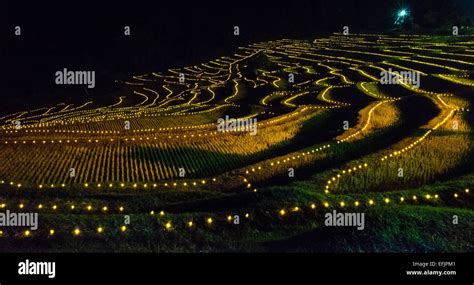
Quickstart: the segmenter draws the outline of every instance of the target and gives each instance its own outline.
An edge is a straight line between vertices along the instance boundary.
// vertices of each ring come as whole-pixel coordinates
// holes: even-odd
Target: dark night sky
[[[134,63],[123,65],[125,69],[144,69],[152,68],[155,62],[167,65],[180,65],[191,60],[200,62],[203,57],[213,57],[217,54],[227,52],[229,48],[251,42],[286,37],[313,37],[323,33],[330,33],[341,30],[342,26],[349,25],[352,32],[385,32],[391,29],[392,15],[401,6],[411,7],[416,18],[423,18],[427,9],[437,9],[446,13],[450,2],[470,2],[471,12],[474,4],[473,0],[419,0],[407,1],[395,0],[385,1],[363,0],[302,0],[296,1],[266,0],[214,1],[197,1],[177,0],[167,3],[159,1],[138,1],[77,1],[71,2],[32,1],[26,5],[11,1],[7,3],[7,29],[10,33],[7,39],[7,51],[9,55],[75,57],[78,64],[105,64],[112,63],[120,66],[125,54],[125,62],[133,58]],[[13,37],[11,32],[16,24],[23,27],[23,35],[20,40]],[[127,38],[122,35],[124,25],[130,25],[132,29],[132,36]],[[241,29],[241,37],[233,37],[232,32],[233,25],[239,25]]]

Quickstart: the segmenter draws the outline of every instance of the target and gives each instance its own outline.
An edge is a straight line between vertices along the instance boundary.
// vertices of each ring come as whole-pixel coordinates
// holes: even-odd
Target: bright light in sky
[[[400,25],[404,24],[404,23],[409,17],[409,13],[410,13],[408,9],[404,8],[397,11],[396,15],[395,25]]]

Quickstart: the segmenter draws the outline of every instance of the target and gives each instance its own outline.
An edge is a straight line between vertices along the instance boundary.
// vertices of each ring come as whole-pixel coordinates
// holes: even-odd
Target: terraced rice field
[[[348,36],[336,35],[310,40],[283,39],[244,46],[226,56],[197,65],[132,76],[127,81],[116,81],[115,96],[75,104],[64,102],[49,106],[36,106],[21,112],[0,115],[0,209],[40,212],[40,228],[33,232],[22,229],[0,229],[1,250],[82,251],[308,251],[472,251],[473,219],[473,137],[474,37],[440,37],[417,35],[393,36],[364,34]],[[366,212],[368,225],[363,233],[324,228],[324,213],[333,210]],[[257,133],[217,131],[217,120],[226,117],[257,120]],[[395,70],[420,72],[420,86],[380,83],[381,73]],[[459,224],[452,224],[453,216],[459,217]],[[450,245],[453,235],[458,240]]]

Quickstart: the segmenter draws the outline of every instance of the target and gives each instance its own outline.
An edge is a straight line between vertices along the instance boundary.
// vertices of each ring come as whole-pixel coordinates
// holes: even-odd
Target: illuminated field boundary
[[[358,199],[354,197],[342,199],[328,197],[326,201],[311,202],[305,205],[286,206],[273,210],[271,218],[284,222],[291,216],[299,216],[302,220],[316,222],[311,216],[317,214],[320,209],[328,210],[337,208],[339,209],[348,208],[348,209],[382,207],[396,207],[430,205],[441,205],[444,200],[454,203],[461,203],[465,199],[471,201],[470,188],[449,193],[432,193],[404,195],[396,194],[380,194],[371,198]],[[197,227],[208,230],[227,229],[232,224],[237,214],[244,225],[251,225],[253,219],[258,219],[257,214],[251,211],[243,212],[236,211],[227,213],[199,214],[195,217],[184,222],[179,218],[179,222],[175,222],[175,216],[180,214],[167,213],[163,211],[152,211],[145,214],[151,217],[150,223],[157,224],[164,231],[173,231],[179,228],[186,229],[192,229]],[[0,238],[53,238],[57,236],[72,236],[79,237],[84,236],[99,237],[105,234],[114,235],[126,234],[131,231],[141,231],[138,229],[134,229],[131,225],[109,226],[103,224],[99,224],[94,228],[76,226],[72,224],[64,228],[54,228],[50,227],[42,228],[36,231],[16,229],[0,229]],[[51,210],[50,214],[58,213],[77,214],[81,210],[83,215],[112,214],[111,212],[126,214],[126,208],[122,206],[111,208],[104,204],[99,207],[89,205],[82,209],[69,205],[68,210],[63,210],[56,204],[49,205],[39,204],[33,209],[27,209],[24,204],[20,204],[15,208],[8,207],[6,202],[1,202],[0,209],[10,209],[14,211],[36,211]]]
[[[407,84],[401,84],[406,88],[412,91],[423,94],[436,95],[436,98],[428,97],[431,99],[443,110],[447,111],[447,114],[440,114],[441,120],[432,127],[429,127],[429,130],[424,133],[421,137],[408,145],[398,150],[393,151],[387,155],[382,155],[379,159],[383,162],[401,155],[410,150],[419,144],[429,136],[432,132],[436,130],[447,122],[447,120],[453,116],[455,112],[461,109],[456,106],[452,106],[445,103],[442,98],[442,95],[447,96],[452,94],[443,94],[428,92],[418,88],[414,88]],[[346,170],[339,171],[336,175],[327,180],[324,191],[324,193],[329,194],[330,192],[332,182],[333,183],[347,175],[355,172],[361,169],[368,167],[368,162],[364,162],[364,163],[357,166],[351,167]]]

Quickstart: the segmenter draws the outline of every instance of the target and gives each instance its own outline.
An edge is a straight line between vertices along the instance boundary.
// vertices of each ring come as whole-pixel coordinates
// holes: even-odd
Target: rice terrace
[[[310,39],[287,39],[259,42],[227,51],[227,55],[199,64],[135,75],[113,81],[115,92],[101,96],[99,100],[36,105],[22,111],[0,114],[0,208],[4,211],[39,212],[38,230],[21,227],[0,227],[1,251],[50,251],[257,252],[265,251],[363,252],[472,252],[474,231],[474,148],[473,144],[474,36],[351,34],[335,33],[327,36]],[[351,226],[335,227],[342,220],[355,223]],[[365,213],[365,217],[342,215],[350,212]],[[67,85],[68,77],[65,69],[60,81]]]

